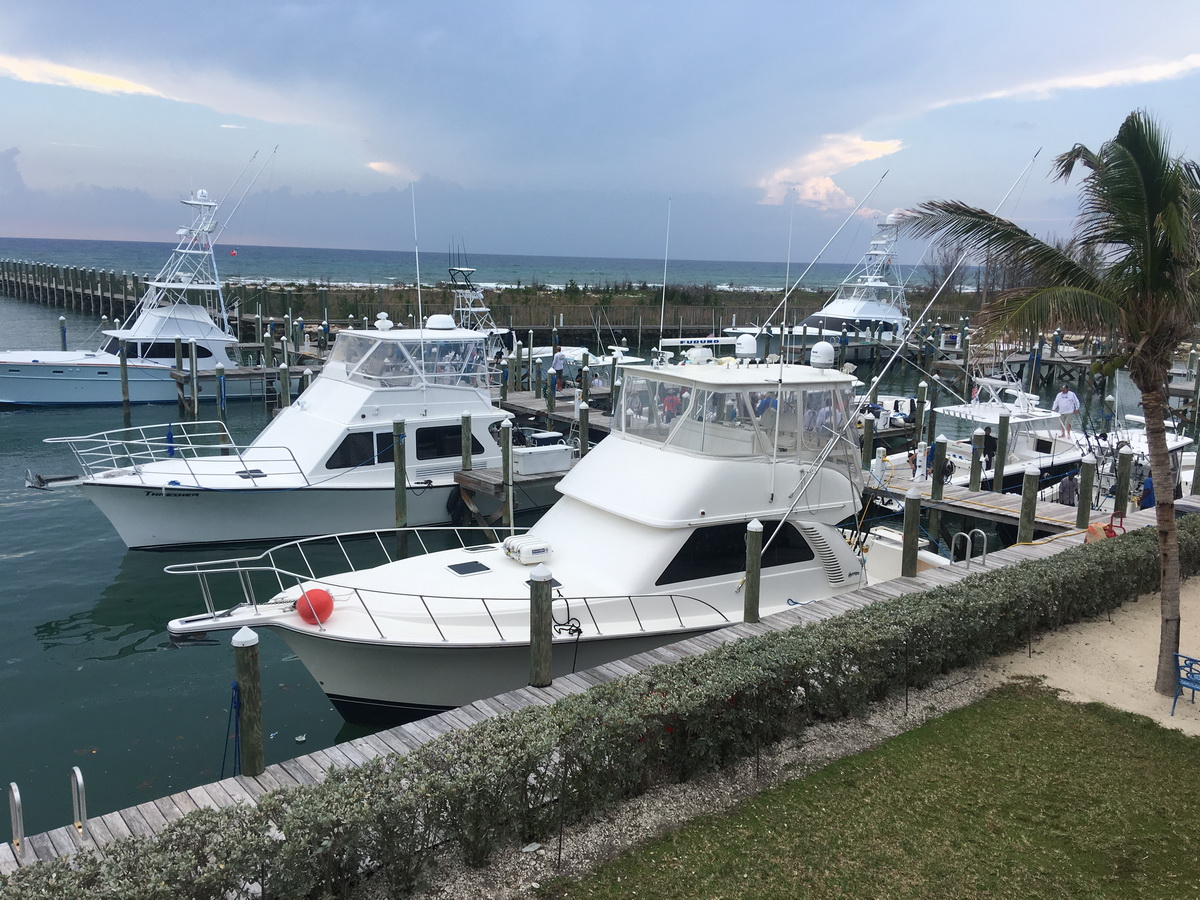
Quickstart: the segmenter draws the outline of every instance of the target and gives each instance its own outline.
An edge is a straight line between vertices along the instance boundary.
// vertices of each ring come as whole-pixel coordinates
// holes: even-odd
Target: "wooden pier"
[[[720,645],[744,637],[821,621],[867,605],[957,581],[975,572],[1006,567],[1029,559],[1050,557],[1083,542],[1085,534],[1075,531],[1044,542],[1013,547],[988,554],[984,563],[977,560],[928,570],[913,578],[902,578],[859,589],[763,618],[757,624],[739,624],[599,667],[558,678],[547,688],[526,687],[478,701],[460,708],[268,766],[260,776],[238,775],[85,820],[78,828],[71,824],[23,839],[20,855],[10,841],[0,845],[0,872],[9,873],[24,865],[71,855],[84,849],[104,853],[105,845],[123,836],[152,836],[174,820],[199,807],[217,808],[253,802],[267,792],[321,782],[331,769],[353,767],[380,756],[407,753],[445,733],[466,729],[483,720],[528,706],[552,704],[559,699],[652,666],[702,654]],[[1128,529],[1155,525],[1154,509],[1130,515],[1125,522]]]
[[[907,463],[902,461],[886,478],[884,485],[868,484],[864,492],[867,497],[885,499],[902,504],[908,491],[914,486],[920,494],[922,508],[936,507],[944,511],[1016,527],[1020,519],[1022,500],[1020,492],[971,491],[968,487],[951,484],[944,484],[942,500],[932,500],[932,482],[931,478],[915,479]],[[1076,526],[1077,507],[1039,499],[1036,506],[1034,525],[1038,531],[1057,533],[1074,530]],[[1108,521],[1111,512],[1093,510],[1089,516],[1089,522]]]

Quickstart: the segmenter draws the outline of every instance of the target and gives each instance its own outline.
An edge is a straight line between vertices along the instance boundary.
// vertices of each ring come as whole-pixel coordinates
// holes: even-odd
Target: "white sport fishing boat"
[[[238,365],[229,350],[238,342],[230,328],[213,250],[219,227],[216,218],[219,203],[209,199],[203,189],[181,202],[195,213],[193,224],[177,229],[178,243],[161,271],[150,282],[124,326],[102,331],[106,339],[96,351],[0,351],[0,405],[59,406],[109,405],[122,403],[120,344],[125,341],[127,377],[130,403],[175,403],[179,394],[171,374],[176,362],[176,338],[183,340],[183,370],[190,370],[190,342],[196,341],[197,372],[211,374],[218,363],[230,369]],[[227,387],[229,397],[249,394],[249,382],[231,382]]]
[[[450,522],[461,494],[453,479],[462,462],[461,420],[464,413],[471,414],[473,468],[499,467],[498,424],[510,415],[492,405],[484,333],[457,327],[451,315],[430,315],[423,329],[397,329],[382,312],[371,330],[341,330],[320,375],[247,446],[236,447],[221,422],[180,423],[50,439],[48,443],[67,443],[83,470],[83,476],[63,484],[76,484],[105,514],[130,548],[288,539],[308,535],[393,527],[396,521],[393,422],[404,421],[408,524],[420,525]],[[515,502],[523,511],[543,507],[555,498],[551,488],[520,492]],[[569,467],[571,453],[563,446],[559,462]]]
[[[811,344],[821,341],[839,342],[844,330],[851,337],[868,332],[878,340],[898,343],[908,332],[910,321],[904,284],[894,266],[895,248],[901,227],[900,216],[891,213],[877,228],[863,257],[839,285],[825,305],[795,326],[749,326],[726,328],[726,334],[753,334],[759,343],[759,357],[780,351],[780,343],[795,351],[803,351],[804,340]]]
[[[1059,415],[1039,406],[1039,396],[1023,390],[1017,381],[1004,377],[978,376],[973,381],[971,402],[936,407],[936,416],[961,420],[974,426],[972,430],[987,429],[994,440],[998,437],[1001,418],[1007,415],[1009,423],[1006,456],[1004,462],[1004,490],[1020,490],[1026,468],[1036,466],[1041,472],[1040,483],[1047,488],[1077,469],[1085,453],[1074,439],[1058,435]],[[965,485],[969,483],[973,448],[972,440],[969,436],[959,440],[948,440],[946,458],[954,464],[950,482]],[[996,468],[985,463],[982,469],[981,487],[990,491]]]
[[[557,486],[562,497],[527,533],[347,571],[346,540],[339,540],[333,574],[316,570],[317,542],[285,546],[256,557],[168,567],[169,572],[199,576],[208,611],[169,622],[170,634],[183,638],[246,626],[274,628],[295,652],[346,718],[416,718],[525,685],[530,677],[530,576],[553,578],[554,673],[566,674],[743,620],[746,528],[756,519],[764,526],[760,608],[763,616],[830,597],[865,584],[863,564],[835,526],[860,510],[862,485],[857,443],[846,435],[854,403],[853,378],[832,369],[833,348],[822,346],[823,367],[738,363],[623,365],[621,401],[611,435],[594,447]],[[219,610],[213,600],[232,589],[237,605]],[[378,553],[396,544],[390,539],[367,541]]]

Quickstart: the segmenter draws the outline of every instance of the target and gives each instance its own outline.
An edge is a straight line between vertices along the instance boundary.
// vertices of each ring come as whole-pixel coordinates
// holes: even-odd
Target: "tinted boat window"
[[[461,456],[461,426],[446,426],[418,428],[415,435],[416,447],[416,458],[420,460]],[[484,448],[477,438],[472,434],[472,455],[483,453]]]
[[[173,342],[157,342],[140,345],[141,357],[147,359],[160,359],[175,360],[175,346]],[[210,348],[197,344],[197,358],[208,358],[212,356]],[[190,345],[186,341],[181,344],[182,355],[185,362],[190,358]]]
[[[342,469],[351,468],[361,465],[374,465],[374,434],[370,432],[356,432],[348,434],[327,461],[325,467],[329,469]]]
[[[693,532],[656,582],[657,586],[733,574],[744,571],[746,557],[745,542],[746,526],[743,522],[700,528]],[[766,551],[762,561],[763,569],[806,561],[814,559],[814,553],[794,525],[785,522],[782,531]],[[763,541],[765,545],[780,523],[764,522]]]

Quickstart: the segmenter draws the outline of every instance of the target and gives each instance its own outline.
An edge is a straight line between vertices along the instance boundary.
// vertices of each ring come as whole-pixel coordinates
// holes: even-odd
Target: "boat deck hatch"
[[[458,575],[464,576],[489,571],[491,570],[488,566],[480,562],[473,560],[461,563],[449,564],[448,569]]]
[[[249,479],[266,477],[266,474],[260,469],[249,469],[247,470],[240,470],[235,473],[238,477],[245,479]]]

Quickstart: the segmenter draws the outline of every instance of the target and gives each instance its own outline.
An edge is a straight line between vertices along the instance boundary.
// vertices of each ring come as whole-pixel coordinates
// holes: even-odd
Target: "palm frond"
[[[1040,332],[1050,327],[1060,327],[1085,334],[1103,334],[1124,328],[1126,324],[1123,307],[1107,295],[1081,288],[1055,286],[1021,289],[1003,293],[984,306],[977,321],[982,340],[998,339],[1007,333]]]

